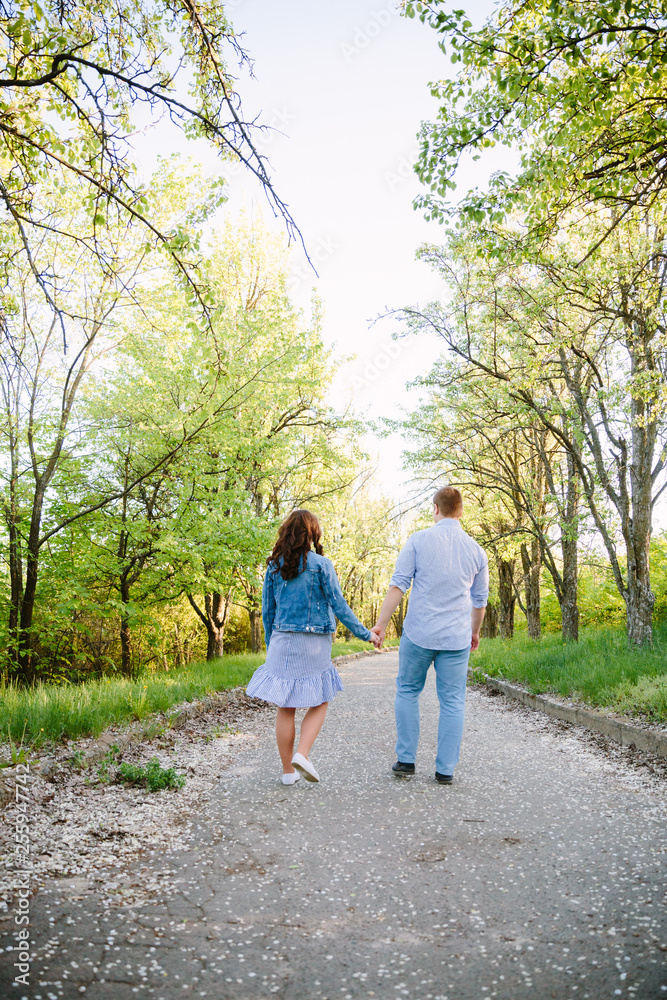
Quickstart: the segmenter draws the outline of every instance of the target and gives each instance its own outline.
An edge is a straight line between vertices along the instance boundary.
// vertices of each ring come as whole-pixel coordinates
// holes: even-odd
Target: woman
[[[319,782],[319,775],[309,759],[309,754],[324,721],[329,702],[343,687],[340,677],[331,660],[332,639],[336,628],[335,615],[357,637],[378,645],[379,641],[357,618],[345,601],[332,562],[324,556],[320,542],[321,530],[317,517],[308,510],[294,510],[281,525],[274,548],[268,559],[263,588],[262,615],[267,648],[266,661],[254,674],[247,688],[248,695],[277,704],[276,737],[283,768],[282,784],[293,785],[301,775],[308,781]],[[301,726],[298,748],[295,754],[295,709],[308,707]]]

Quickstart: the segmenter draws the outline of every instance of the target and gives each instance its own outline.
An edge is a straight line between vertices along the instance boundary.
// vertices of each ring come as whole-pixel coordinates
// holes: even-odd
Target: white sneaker
[[[319,782],[319,776],[317,771],[306,757],[297,752],[292,759],[292,764],[303,776],[308,782]]]
[[[285,785],[292,785],[296,783],[300,779],[301,775],[296,771],[292,773],[283,773],[282,778],[282,783]]]

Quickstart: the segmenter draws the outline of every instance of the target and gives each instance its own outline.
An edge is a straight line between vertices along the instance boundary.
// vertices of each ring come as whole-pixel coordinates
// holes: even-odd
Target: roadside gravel
[[[145,886],[135,880],[132,887],[110,886],[108,871],[147,849],[172,850],[186,846],[192,838],[193,822],[201,803],[240,752],[253,745],[264,735],[270,706],[249,698],[241,687],[229,692],[204,714],[194,714],[177,728],[165,728],[163,733],[151,739],[137,737],[126,743],[127,728],[109,729],[104,736],[110,748],[116,738],[123,744],[122,760],[143,765],[156,755],[163,767],[172,767],[187,780],[180,791],[165,790],[153,793],[114,782],[116,767],[111,756],[105,763],[97,740],[82,740],[46,754],[30,774],[30,836],[34,889],[44,886],[51,877],[77,876],[99,881],[125,901],[137,900],[155,889],[149,878]],[[7,911],[21,878],[12,871],[15,808],[9,803],[0,812],[0,913]],[[72,756],[77,750],[81,758],[90,755],[95,763],[80,768]]]

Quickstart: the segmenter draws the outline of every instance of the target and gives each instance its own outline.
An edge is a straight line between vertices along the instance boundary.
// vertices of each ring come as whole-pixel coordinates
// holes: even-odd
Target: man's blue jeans
[[[419,697],[424,687],[429,666],[434,662],[436,677],[436,688],[440,706],[436,771],[451,776],[458,761],[463,730],[466,683],[470,647],[460,650],[439,650],[427,649],[417,645],[403,634],[399,648],[399,671],[396,683],[395,711],[397,732],[396,754],[399,761],[407,763],[415,763],[420,729]]]

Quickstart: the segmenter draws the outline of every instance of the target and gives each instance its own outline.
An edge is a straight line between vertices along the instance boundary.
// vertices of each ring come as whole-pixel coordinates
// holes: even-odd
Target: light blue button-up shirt
[[[428,649],[460,650],[471,644],[471,607],[481,608],[487,605],[489,586],[488,559],[484,551],[462,528],[457,518],[441,518],[430,527],[412,534],[399,554],[390,584],[405,592],[413,585],[403,631],[413,643]]]

